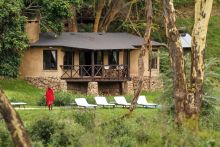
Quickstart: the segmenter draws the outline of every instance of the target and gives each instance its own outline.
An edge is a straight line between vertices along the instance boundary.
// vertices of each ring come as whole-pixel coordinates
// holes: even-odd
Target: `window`
[[[151,64],[150,68],[151,66],[151,69],[157,69],[158,65],[158,52],[159,51],[155,50],[153,52],[152,50]],[[149,63],[150,65],[150,62]]]
[[[110,51],[108,57],[109,66],[110,65],[118,65],[119,63],[119,52],[117,51]]]
[[[43,69],[46,70],[57,70],[57,50],[44,50],[43,53]]]
[[[63,59],[64,63],[63,62],[64,66],[64,69],[71,69],[71,67],[73,64],[73,55],[74,55],[72,51],[66,51],[64,55],[64,61]]]
[[[94,63],[98,65],[102,65],[103,63],[103,52],[101,51],[95,51],[94,57],[95,59]]]

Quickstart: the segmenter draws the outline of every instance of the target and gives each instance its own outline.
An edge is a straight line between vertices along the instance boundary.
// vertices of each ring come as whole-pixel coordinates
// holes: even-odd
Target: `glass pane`
[[[102,65],[103,63],[103,52],[101,51],[96,51],[95,54],[95,64]]]
[[[152,55],[151,64],[151,68],[153,69],[157,69],[157,62],[158,58],[157,51],[152,51]]]
[[[43,53],[43,68],[46,70],[56,70],[57,68],[57,51],[55,50],[44,50]]]
[[[118,63],[118,51],[113,51],[109,52],[109,65],[117,65]]]

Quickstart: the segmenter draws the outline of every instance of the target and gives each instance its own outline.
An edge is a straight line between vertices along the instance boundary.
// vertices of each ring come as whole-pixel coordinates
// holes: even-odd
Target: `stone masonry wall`
[[[162,79],[161,79],[158,77],[151,77],[151,84],[150,91],[162,90],[163,88],[163,84]],[[149,78],[150,77],[146,76],[145,75],[143,85],[143,89],[141,90],[148,91],[149,91]],[[138,77],[132,77],[133,84],[134,90],[135,92],[137,85]]]
[[[66,91],[67,89],[67,84],[65,80],[62,80],[58,77],[25,77],[25,80],[39,88],[45,88],[49,86],[50,87],[51,87],[56,90],[62,90]]]
[[[120,95],[122,92],[122,83],[120,82],[100,82],[98,83],[99,93],[101,95]]]
[[[88,95],[93,95],[97,96],[98,94],[98,82],[88,82],[87,96]]]

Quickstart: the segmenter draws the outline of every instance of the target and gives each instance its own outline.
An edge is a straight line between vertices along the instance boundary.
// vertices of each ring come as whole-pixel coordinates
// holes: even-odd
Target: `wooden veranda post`
[[[91,58],[92,62],[91,60],[92,66],[92,78],[94,78],[94,73],[95,71],[94,70],[95,66],[94,59],[95,61],[94,52],[93,50],[91,55],[92,57]]]

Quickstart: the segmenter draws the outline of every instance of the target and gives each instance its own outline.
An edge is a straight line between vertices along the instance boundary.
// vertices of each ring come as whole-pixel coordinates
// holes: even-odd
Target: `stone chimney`
[[[37,19],[28,20],[26,23],[25,27],[25,31],[26,31],[29,42],[30,43],[34,43],[39,40],[40,28],[40,23],[39,19],[35,18]]]

